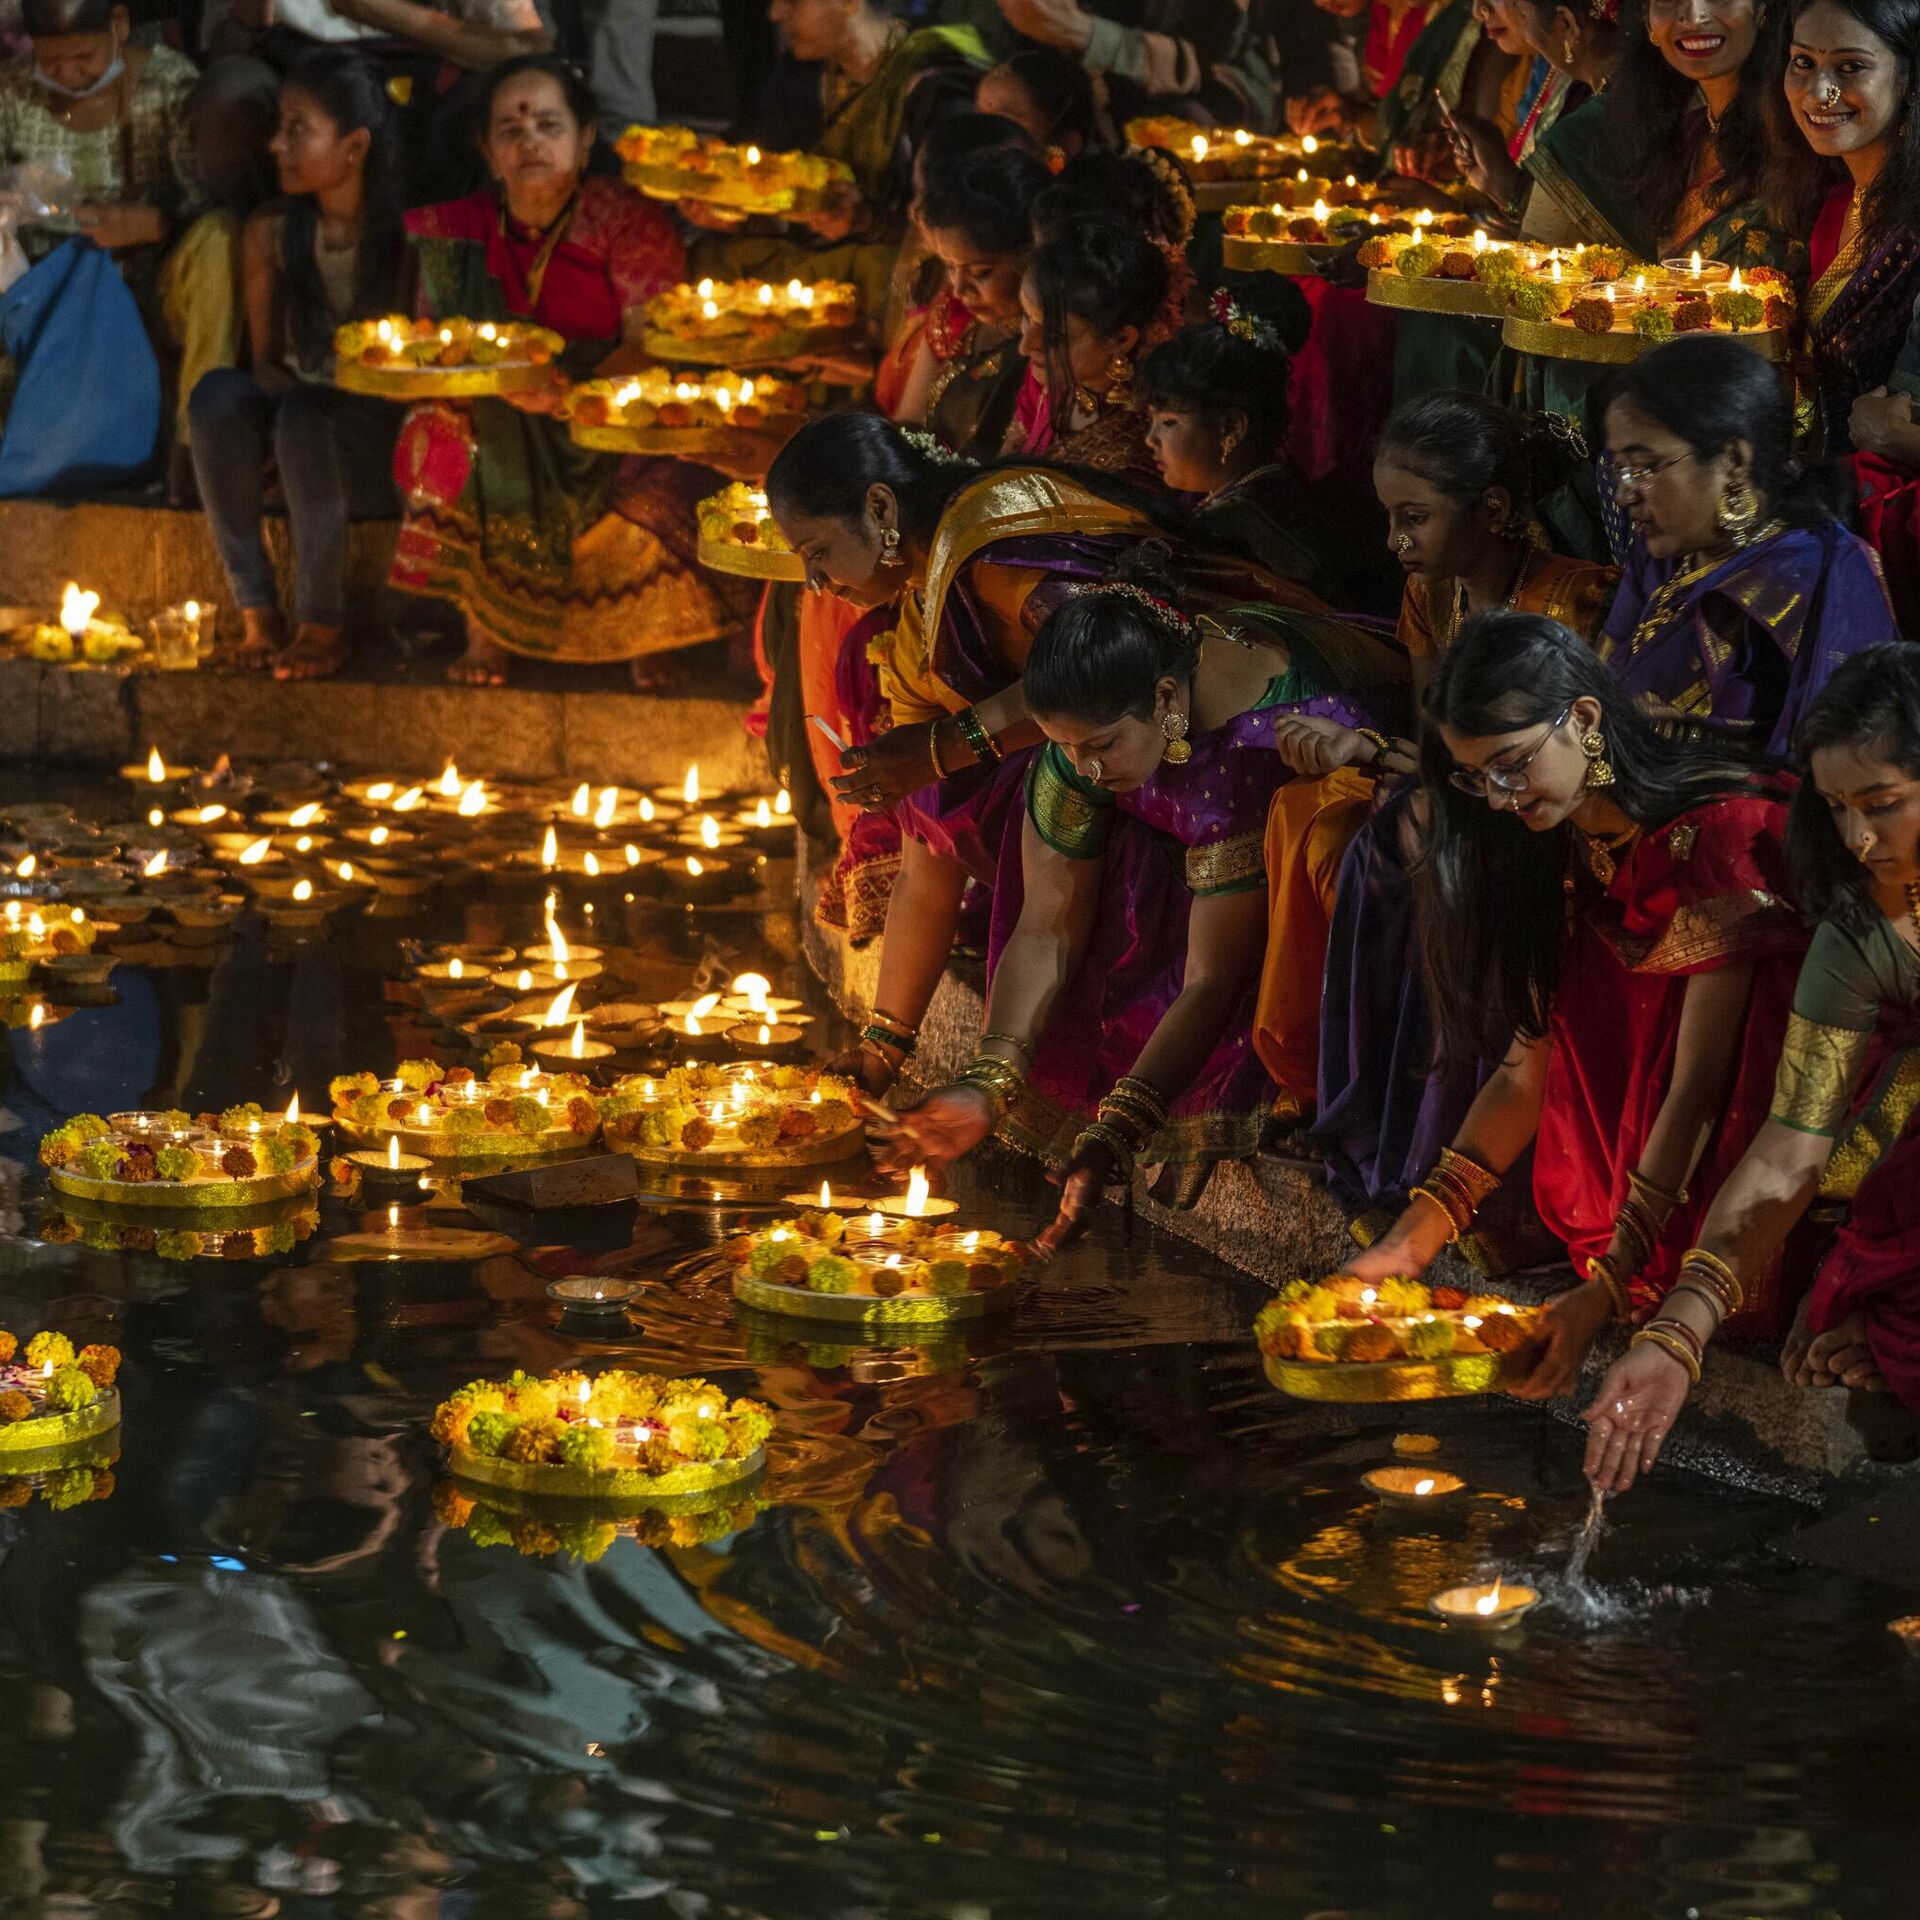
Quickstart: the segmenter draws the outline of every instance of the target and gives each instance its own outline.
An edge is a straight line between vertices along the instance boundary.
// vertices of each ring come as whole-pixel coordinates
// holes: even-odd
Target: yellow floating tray
[[[528,1495],[573,1500],[636,1502],[651,1506],[670,1501],[710,1503],[715,1492],[742,1487],[759,1477],[765,1466],[764,1446],[742,1459],[691,1463],[662,1472],[648,1472],[637,1468],[587,1469],[567,1465],[510,1461],[457,1445],[449,1449],[449,1465],[455,1477],[479,1486]]]
[[[1372,1363],[1304,1362],[1263,1355],[1266,1376],[1275,1387],[1293,1397],[1324,1402],[1361,1403],[1411,1402],[1503,1391],[1527,1377],[1539,1356],[1536,1344],[1508,1352],[1453,1356],[1430,1362],[1399,1360]]]
[[[1498,319],[1504,315],[1504,302],[1499,294],[1479,281],[1405,276],[1392,269],[1376,269],[1368,272],[1367,302],[1393,310],[1449,314]]]
[[[748,369],[787,362],[804,353],[830,351],[850,345],[856,337],[853,328],[788,328],[776,334],[750,339],[743,336],[720,339],[694,340],[653,328],[645,329],[643,342],[646,353],[661,361],[715,368]]]
[[[807,418],[806,414],[781,413],[759,427],[745,428],[728,425],[710,425],[682,428],[607,425],[590,426],[569,422],[570,436],[576,444],[593,450],[635,454],[656,454],[692,459],[738,452],[753,440],[785,442]]]
[[[347,1149],[387,1151],[387,1144],[397,1131],[401,1153],[423,1156],[446,1168],[470,1162],[504,1166],[520,1165],[589,1149],[595,1136],[584,1138],[570,1127],[550,1128],[538,1136],[531,1136],[527,1147],[518,1151],[484,1147],[473,1141],[454,1144],[443,1131],[410,1126],[397,1129],[362,1130],[339,1123],[340,1139]]]
[[[834,1294],[772,1282],[743,1272],[734,1275],[733,1293],[742,1306],[788,1318],[829,1322],[841,1326],[907,1328],[938,1325],[980,1318],[1012,1306],[1019,1285],[1014,1277],[991,1289],[946,1296],[904,1295],[883,1298],[862,1294]]]
[[[1243,236],[1226,236],[1223,242],[1223,264],[1228,268],[1245,271],[1267,271],[1297,276],[1313,276],[1322,273],[1328,265],[1347,252],[1349,243],[1308,244],[1299,242],[1256,239]]]
[[[372,367],[350,360],[336,362],[334,384],[345,391],[403,401],[489,397],[541,389],[551,384],[554,364],[506,363],[490,367]]]
[[[770,1170],[835,1165],[852,1159],[864,1144],[864,1128],[857,1122],[852,1126],[830,1135],[761,1150],[739,1148],[722,1151],[672,1149],[635,1142],[605,1141],[608,1150],[624,1152],[641,1164],[696,1175],[709,1171]]]
[[[805,578],[805,563],[791,551],[745,546],[735,542],[713,540],[701,534],[697,546],[697,558],[701,564],[715,571],[761,580],[802,582]]]
[[[125,1182],[82,1175],[62,1166],[49,1169],[49,1184],[57,1194],[113,1208],[118,1216],[165,1214],[183,1225],[198,1217],[231,1221],[236,1213],[259,1207],[269,1207],[314,1190],[317,1185],[317,1159],[311,1155],[287,1173],[235,1180]]]
[[[741,215],[777,215],[818,210],[832,203],[832,188],[791,187],[757,191],[742,183],[723,181],[708,172],[661,165],[626,163],[622,171],[627,182],[652,199],[669,201],[692,200]]]
[[[1606,333],[1588,333],[1563,321],[1535,321],[1509,316],[1503,324],[1502,339],[1508,348],[1538,356],[1592,364],[1625,365],[1661,342],[1648,339],[1627,328],[1617,327]],[[1690,334],[1674,334],[1669,338],[1713,337],[1733,339],[1771,362],[1782,363],[1790,357],[1791,345],[1787,329],[1769,328],[1734,331],[1715,328]]]
[[[18,1475],[69,1463],[61,1457],[119,1427],[121,1419],[121,1406],[117,1388],[103,1388],[91,1404],[76,1410],[0,1425],[0,1473]]]

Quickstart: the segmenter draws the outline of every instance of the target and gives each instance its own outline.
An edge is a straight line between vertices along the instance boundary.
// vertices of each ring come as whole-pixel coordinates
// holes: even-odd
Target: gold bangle
[[[1456,1214],[1454,1209],[1442,1195],[1423,1183],[1412,1187],[1409,1191],[1410,1200],[1424,1198],[1443,1214],[1449,1225],[1447,1244],[1456,1244],[1470,1219],[1464,1223]]]
[[[1075,1139],[1071,1151],[1072,1157],[1077,1158],[1085,1145],[1091,1141],[1106,1145],[1116,1158],[1116,1170],[1120,1177],[1120,1184],[1130,1183],[1133,1173],[1135,1154],[1133,1146],[1110,1123],[1097,1119],[1087,1125]]]
[[[1472,1201],[1475,1211],[1501,1184],[1503,1178],[1454,1148],[1442,1148],[1435,1163],[1434,1172],[1457,1179]]]
[[[981,1092],[989,1101],[996,1127],[1005,1117],[1025,1078],[1013,1064],[995,1056],[979,1055],[960,1071],[957,1082]]]
[[[1609,1255],[1604,1254],[1590,1257],[1587,1266],[1588,1279],[1601,1283],[1607,1291],[1614,1323],[1624,1323],[1631,1318],[1631,1296],[1626,1282],[1615,1269]]]
[[[990,1042],[1015,1049],[1027,1062],[1031,1063],[1035,1050],[1034,1045],[1011,1034],[997,1031],[983,1031],[978,1042],[983,1047]]]
[[[1697,1384],[1701,1378],[1702,1363],[1683,1341],[1660,1326],[1654,1324],[1642,1328],[1634,1335],[1631,1344],[1653,1344],[1681,1363],[1688,1374],[1691,1383]]]
[[[1703,1248],[1693,1247],[1683,1256],[1676,1280],[1691,1279],[1698,1281],[1724,1303],[1726,1315],[1739,1311],[1745,1302],[1745,1286],[1738,1273],[1724,1260]]]
[[[1676,1191],[1670,1192],[1657,1186],[1636,1169],[1628,1173],[1627,1178],[1630,1193],[1644,1201],[1647,1196],[1663,1204],[1668,1214],[1677,1207],[1685,1205],[1689,1196],[1684,1186]],[[1664,1224],[1664,1214],[1660,1222]]]

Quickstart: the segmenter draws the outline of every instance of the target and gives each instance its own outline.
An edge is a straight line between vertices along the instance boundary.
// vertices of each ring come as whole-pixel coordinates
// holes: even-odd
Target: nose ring
[[[1395,542],[1396,551],[1403,556],[1411,551],[1414,543],[1412,537],[1408,535],[1400,535]]]
[[[1089,762],[1089,778],[1095,782],[1099,782],[1103,774],[1103,762],[1096,757]]]

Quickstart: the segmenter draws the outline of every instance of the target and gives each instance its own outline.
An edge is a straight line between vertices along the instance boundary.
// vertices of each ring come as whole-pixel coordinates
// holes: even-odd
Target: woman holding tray
[[[1763,1123],[1806,933],[1786,894],[1783,842],[1792,777],[1755,769],[1719,744],[1673,740],[1651,725],[1580,639],[1539,615],[1494,613],[1474,617],[1447,655],[1427,699],[1421,767],[1428,810],[1416,880],[1435,1027],[1449,1062],[1500,1061],[1396,1223],[1349,1268],[1365,1280],[1422,1273],[1442,1248],[1470,1231],[1476,1212],[1531,1145],[1534,1204],[1583,1277],[1548,1308],[1546,1349],[1520,1393],[1545,1398],[1568,1387],[1602,1327],[1644,1313],[1671,1288],[1696,1225]],[[1794,1296],[1777,1273],[1753,1288],[1748,1320],[1764,1333],[1784,1326]]]
[[[563,413],[565,375],[547,389],[466,403],[431,402],[412,408],[401,431],[395,470],[406,509],[391,581],[397,588],[451,600],[467,618],[468,651],[449,676],[468,684],[503,685],[510,654],[570,662],[622,660],[723,637],[737,620],[721,579],[696,565],[695,504],[716,483],[704,470],[671,460],[639,460],[581,449],[571,441]],[[645,300],[684,277],[684,260],[670,217],[623,184],[584,173],[597,122],[593,97],[574,71],[548,55],[507,61],[487,78],[482,145],[495,185],[465,199],[412,210],[405,219],[418,261],[421,308],[432,317],[533,321],[566,337],[562,368],[575,375],[621,373],[637,363]]]
[[[1218,1162],[1252,1154],[1272,1091],[1250,1041],[1250,1017],[1267,927],[1261,841],[1270,796],[1292,773],[1275,740],[1287,717],[1309,712],[1353,724],[1368,719],[1367,695],[1335,691],[1343,676],[1318,650],[1330,623],[1270,608],[1244,607],[1196,621],[1177,602],[1178,587],[1148,548],[1104,580],[1078,586],[1043,620],[1022,672],[1022,697],[1046,741],[1027,769],[1018,858],[1004,863],[996,888],[987,1005],[979,1053],[953,1085],[938,1089],[895,1121],[894,1161],[943,1167],[999,1128],[1063,1168],[1060,1212],[1038,1244],[1049,1251],[1073,1237],[1108,1186],[1130,1186],[1135,1160],[1161,1167],[1154,1196],[1180,1207],[1194,1204]]]
[[[1809,771],[1790,812],[1787,851],[1799,902],[1817,922],[1794,995],[1767,1121],[1694,1232],[1659,1320],[1644,1328],[1588,1406],[1587,1474],[1601,1489],[1622,1490],[1653,1463],[1722,1322],[1767,1291],[1815,1201],[1845,1202],[1849,1210],[1782,1351],[1782,1371],[1793,1384],[1891,1393],[1909,1418],[1863,1421],[1877,1452],[1909,1457],[1920,1403],[1920,1156],[1914,1069],[1920,1017],[1920,658],[1908,643],[1875,648],[1846,662],[1809,710],[1796,741]]]

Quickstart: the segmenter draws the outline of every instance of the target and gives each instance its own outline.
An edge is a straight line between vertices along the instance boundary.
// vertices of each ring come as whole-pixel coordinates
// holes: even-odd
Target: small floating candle
[[[837,1211],[844,1214],[870,1213],[872,1202],[856,1195],[835,1191],[828,1180],[823,1179],[817,1192],[797,1192],[784,1195],[782,1203],[799,1208],[818,1208],[822,1213]]]
[[[774,1024],[750,1020],[728,1027],[724,1037],[735,1047],[765,1053],[785,1053],[797,1048],[805,1037],[801,1026],[783,1023]]]
[[[546,1287],[547,1297],[559,1301],[566,1310],[587,1315],[623,1313],[627,1304],[639,1290],[637,1283],[622,1279],[585,1275],[574,1275],[553,1281]]]
[[[533,1043],[531,1051],[550,1071],[585,1071],[595,1063],[610,1060],[616,1050],[610,1045],[586,1038],[584,1020],[576,1020],[571,1035],[565,1039],[543,1039]]]
[[[1540,1602],[1539,1590],[1522,1584],[1506,1584],[1497,1579],[1489,1585],[1468,1585],[1440,1591],[1431,1597],[1428,1609],[1450,1625],[1490,1631],[1505,1631],[1514,1627]]]
[[[391,1136],[385,1153],[370,1149],[357,1150],[345,1156],[359,1173],[365,1196],[376,1203],[403,1202],[418,1196],[421,1176],[432,1164],[425,1156],[402,1153],[397,1133]]]
[[[565,984],[556,972],[522,966],[504,968],[490,976],[490,984],[505,991],[522,994],[535,993],[550,993]]]
[[[1457,1476],[1439,1470],[1408,1467],[1382,1467],[1362,1475],[1362,1483],[1386,1505],[1410,1509],[1434,1508],[1443,1505],[1465,1492],[1467,1484]]]

